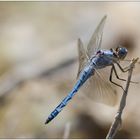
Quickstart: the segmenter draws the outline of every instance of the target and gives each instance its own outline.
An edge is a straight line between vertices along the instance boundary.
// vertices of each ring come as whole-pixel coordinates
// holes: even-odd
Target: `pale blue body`
[[[83,69],[80,74],[78,80],[73,89],[62,101],[49,116],[46,122],[47,123],[48,123],[54,118],[58,115],[59,112],[63,109],[76,93],[79,89],[86,81],[90,76],[94,75],[95,69],[101,69],[107,66],[111,66],[114,63],[118,61],[118,58],[114,55],[112,50],[100,50],[99,54],[97,51],[96,55],[95,55],[89,59],[87,64]]]

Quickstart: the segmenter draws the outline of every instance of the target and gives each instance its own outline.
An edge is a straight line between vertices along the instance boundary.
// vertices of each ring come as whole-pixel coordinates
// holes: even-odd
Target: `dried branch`
[[[133,59],[130,64],[128,72],[128,76],[125,89],[122,96],[120,103],[120,105],[114,120],[111,126],[106,138],[109,139],[110,139],[114,138],[117,132],[121,125],[122,120],[121,117],[126,104],[126,99],[128,92],[128,90],[130,83],[133,70],[134,67],[136,62],[138,61],[138,58],[134,59]]]
[[[71,125],[71,123],[69,122],[67,123],[66,123],[64,131],[63,139],[68,139],[70,135]]]

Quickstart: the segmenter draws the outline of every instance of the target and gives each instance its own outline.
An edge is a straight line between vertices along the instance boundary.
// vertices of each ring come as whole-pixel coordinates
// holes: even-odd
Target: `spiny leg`
[[[122,72],[127,72],[129,70],[129,66],[124,68],[122,68],[122,67],[118,62],[116,63]]]
[[[117,86],[121,87],[123,90],[124,91],[123,87],[122,86],[118,84],[113,81],[112,82],[112,77],[114,69],[114,67],[112,66],[110,74],[110,79],[109,77],[110,82]]]
[[[122,72],[127,72],[129,70],[129,66],[124,68],[123,69],[119,63],[117,63],[118,66]],[[116,70],[115,66],[113,65],[114,68],[113,68],[117,79],[124,81],[127,81],[125,79],[119,78],[119,77]],[[140,82],[136,82],[130,81],[131,83],[138,84]],[[124,70],[125,69],[127,70]]]
[[[114,65],[112,65],[116,78],[123,81],[127,81],[126,80],[119,77],[117,73],[116,69]]]

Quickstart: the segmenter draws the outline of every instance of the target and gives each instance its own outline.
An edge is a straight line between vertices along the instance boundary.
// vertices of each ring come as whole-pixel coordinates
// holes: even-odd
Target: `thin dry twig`
[[[110,139],[114,138],[117,132],[121,125],[122,120],[121,117],[126,104],[126,99],[128,92],[128,90],[130,83],[133,70],[134,67],[136,62],[137,62],[139,58],[135,58],[137,59],[133,59],[130,64],[130,66],[128,72],[128,76],[125,89],[122,96],[120,103],[120,105],[118,109],[117,113],[113,122],[108,133],[106,138],[109,139]]]
[[[70,135],[71,125],[71,123],[69,122],[67,123],[66,123],[64,131],[63,139],[68,139]]]

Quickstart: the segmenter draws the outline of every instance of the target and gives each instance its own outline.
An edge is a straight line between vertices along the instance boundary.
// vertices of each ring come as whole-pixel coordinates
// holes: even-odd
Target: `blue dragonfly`
[[[82,85],[86,82],[88,86],[93,87],[93,91],[95,86],[98,90],[99,91],[93,94],[95,100],[100,101],[105,104],[114,105],[116,100],[116,91],[112,86],[112,84],[118,86],[124,90],[122,86],[112,80],[112,74],[114,73],[117,79],[124,81],[126,81],[126,80],[119,77],[116,70],[115,65],[117,65],[119,69],[123,72],[127,72],[129,68],[123,68],[120,64],[121,59],[123,61],[127,54],[127,49],[119,45],[116,49],[108,49],[110,50],[101,49],[101,45],[103,33],[103,30],[104,26],[107,16],[105,15],[101,20],[99,24],[95,30],[91,38],[87,47],[87,50],[84,49],[82,41],[79,38],[78,41],[79,63],[79,67],[77,77],[77,81],[71,92],[65,97],[62,101],[54,110],[49,116],[45,123],[46,124],[48,123],[57,116],[68,103],[73,97],[77,92]],[[108,80],[102,75],[101,74],[100,70],[104,69],[104,68],[108,67],[109,65],[111,68],[110,75]],[[102,94],[102,96],[99,95]]]

